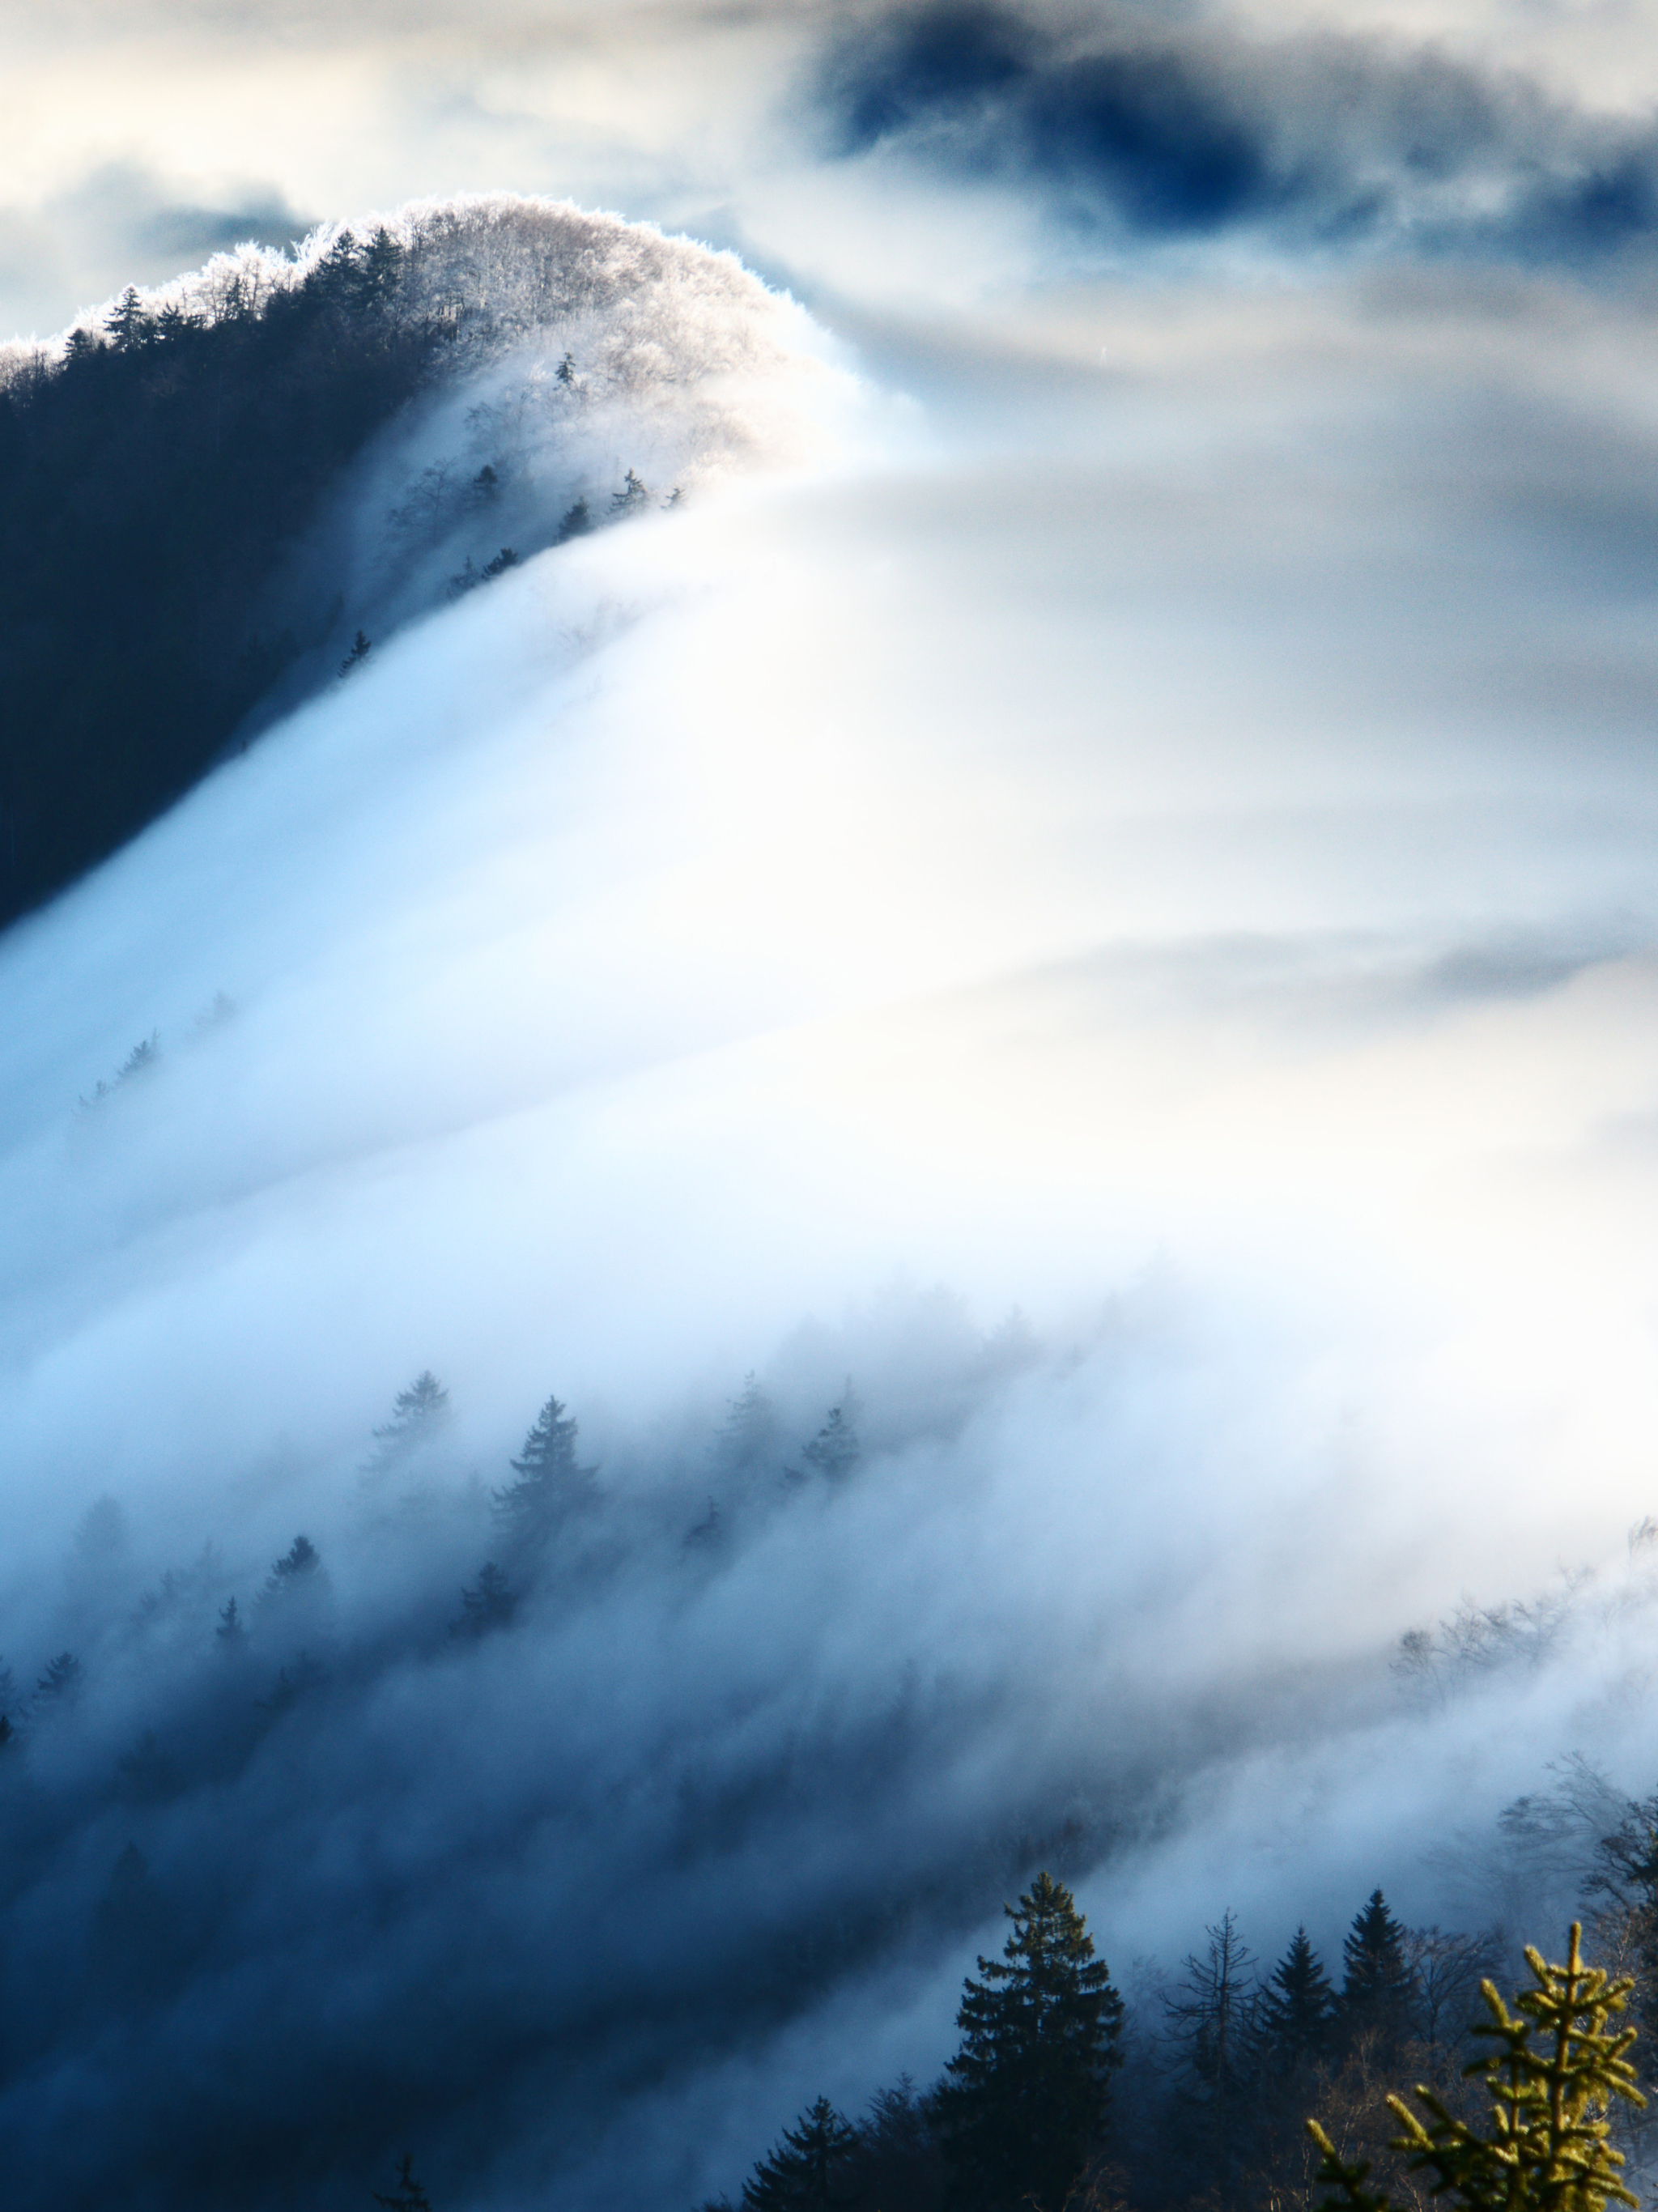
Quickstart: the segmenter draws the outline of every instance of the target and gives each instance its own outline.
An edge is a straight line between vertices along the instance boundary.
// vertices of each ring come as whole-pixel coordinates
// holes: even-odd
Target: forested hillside
[[[1043,1379],[1051,1355],[1017,1326],[894,1370],[866,1401],[850,1382],[805,1420],[799,1376],[779,1395],[751,1376],[713,1428],[618,1432],[601,1461],[561,1400],[547,1398],[509,1459],[480,1465],[446,1384],[427,1370],[398,1394],[335,1495],[271,1557],[247,1552],[246,1501],[267,1511],[295,1477],[280,1459],[227,1492],[224,1517],[171,1568],[112,1489],[83,1516],[57,1590],[0,1672],[0,1977],[5,2017],[0,2153],[21,2212],[126,2202],[135,2206],[363,2204],[406,2152],[434,2203],[552,2200],[641,2095],[711,2100],[753,2051],[809,2022],[830,2080],[864,2077],[863,2102],[820,2096],[751,2147],[744,2212],[857,2203],[890,2212],[1032,2203],[1059,2212],[1081,2176],[1102,2203],[1257,2208],[1305,2197],[1315,2159],[1300,2125],[1315,2110],[1348,2155],[1386,2144],[1385,2090],[1408,2078],[1454,2085],[1481,1976],[1513,1973],[1524,1926],[1404,1924],[1376,1887],[1334,1948],[1317,1931],[1319,1892],[1279,1955],[1261,1955],[1221,1888],[1182,1960],[1094,1956],[1068,1882],[1102,1899],[1181,1826],[1182,1798],[1230,1740],[1270,1747],[1303,1723],[1257,1685],[1219,1717],[1124,1715],[1130,1749],[1098,1706],[1060,1762],[1005,1775],[940,1821],[1005,1693],[945,1678],[854,1711],[776,1617],[777,1591],[807,1573],[878,1581],[886,1563],[860,1537],[903,1505],[913,1468]],[[1657,1796],[1635,1802],[1581,1760],[1457,1847],[1479,1896],[1585,1913],[1600,1954],[1639,1974],[1639,2021],[1658,2026]],[[1424,1712],[1521,1680],[1603,1617],[1585,1594],[1467,1615],[1406,1638],[1366,1693],[1381,1729],[1425,1729]],[[1006,1957],[981,1959],[934,2080],[872,2077],[867,2055],[822,2042],[842,1993],[931,1972],[1018,1889]],[[1057,2006],[1070,2065],[1048,2119],[1007,2109],[1007,2039]],[[1641,1544],[1638,1576],[1606,1601],[1622,1618],[1654,1602]],[[1020,2098],[1046,2097],[1046,2045]],[[119,1115],[127,1085],[89,1110]]]
[[[384,223],[321,234],[292,260],[254,247],[219,257],[197,276],[144,295],[134,289],[53,346],[0,349],[0,922],[33,907],[123,843],[203,775],[272,689],[285,707],[359,660],[387,629],[501,573],[529,553],[668,499],[738,427],[695,405],[698,380],[757,361],[766,295],[735,264],[647,231],[534,202],[483,201],[423,208]],[[452,435],[401,458],[392,440],[419,433],[441,400],[505,362],[513,376],[471,391]]]

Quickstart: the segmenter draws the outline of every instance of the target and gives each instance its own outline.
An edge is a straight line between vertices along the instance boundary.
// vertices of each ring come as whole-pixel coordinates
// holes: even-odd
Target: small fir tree
[[[307,1535],[298,1534],[287,1553],[274,1562],[261,1594],[268,1601],[290,1596],[301,1591],[322,1586],[321,1556]]]
[[[360,305],[380,304],[389,301],[397,289],[407,254],[405,247],[383,226],[380,226],[362,251],[356,270],[356,294]]]
[[[510,1462],[517,1480],[494,1492],[495,1510],[502,1527],[514,1543],[523,1545],[543,1542],[568,1513],[586,1497],[595,1469],[580,1465],[575,1455],[578,1425],[555,1395],[545,1402],[527,1435],[520,1456]]]
[[[106,319],[105,326],[118,352],[137,351],[149,343],[154,334],[154,325],[136,288],[129,285]]]
[[[52,1661],[37,1683],[37,1697],[46,1704],[69,1704],[78,1695],[83,1681],[83,1670],[81,1661],[70,1651],[65,1650]]]
[[[359,1471],[365,1485],[376,1483],[440,1433],[450,1417],[449,1393],[429,1368],[419,1373],[407,1388],[394,1397],[392,1420],[373,1429],[374,1449]]]
[[[1272,1974],[1260,2002],[1260,2023],[1262,2038],[1272,2070],[1284,2075],[1325,2054],[1329,2048],[1337,2011],[1336,1995],[1303,1927],[1298,1929],[1286,1953]]]
[[[626,471],[623,489],[612,495],[610,505],[611,519],[618,520],[637,514],[649,503],[649,488],[631,467]]]
[[[1387,2101],[1402,2129],[1393,2147],[1405,2156],[1407,2170],[1428,2175],[1432,2195],[1468,2212],[1605,2212],[1609,2202],[1637,2208],[1639,2201],[1619,2178],[1624,2156],[1611,2146],[1609,2114],[1615,2100],[1644,2106],[1627,2053],[1637,2037],[1635,2027],[1611,2027],[1635,1984],[1582,1964],[1580,1923],[1572,1924],[1565,1966],[1550,1964],[1528,1946],[1525,1956],[1535,1985],[1518,1995],[1511,2013],[1490,1980],[1481,1985],[1489,2017],[1473,2031],[1497,2045],[1464,2069],[1490,2099],[1484,2132],[1453,2112],[1432,2090],[1418,2085],[1414,2094],[1427,2123],[1396,2095]],[[1318,2182],[1329,2191],[1318,2212],[1395,2212],[1385,2193],[1367,2189],[1368,2165],[1343,2163],[1319,2123],[1309,2119],[1307,2129],[1323,2156]]]
[[[233,1594],[221,1610],[215,1636],[219,1644],[228,1650],[239,1649],[246,1641],[246,1632],[240,1616],[237,1600]]]
[[[858,1406],[851,1379],[847,1377],[841,1402],[830,1409],[815,1437],[803,1448],[802,1455],[809,1470],[834,1482],[848,1475],[862,1456],[862,1449],[856,1425]]]
[[[361,666],[373,651],[373,641],[360,628],[356,632],[351,649],[340,665],[339,672],[342,677],[347,676]]]
[[[1356,1917],[1343,1947],[1345,1970],[1340,2006],[1350,2032],[1375,2027],[1389,2035],[1402,2033],[1412,1985],[1406,1931],[1388,1906],[1379,1887]]]
[[[774,1405],[751,1370],[744,1376],[743,1389],[737,1398],[728,1402],[727,1412],[711,1447],[711,1455],[722,1471],[735,1474],[749,1474],[777,1444],[778,1419]]]
[[[830,2208],[852,2203],[854,2196],[846,2186],[846,2168],[859,2143],[858,2133],[823,2096],[820,2096],[801,2116],[795,2129],[785,2129],[781,2142],[757,2163],[742,2191],[742,2212],[830,2212]]]
[[[967,1979],[957,2021],[964,2039],[933,2101],[956,2203],[970,2207],[1029,2206],[1032,2212],[1060,2212],[1088,2161],[1104,2123],[1110,2071],[1118,2063],[1123,2008],[1069,1891],[1045,1872],[1006,1913],[1013,1926],[1001,1960],[978,1959],[982,1980]]]

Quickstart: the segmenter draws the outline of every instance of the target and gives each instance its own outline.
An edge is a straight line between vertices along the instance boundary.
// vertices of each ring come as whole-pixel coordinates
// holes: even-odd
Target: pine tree
[[[364,248],[355,274],[356,302],[361,306],[388,302],[398,289],[408,250],[380,225]]]
[[[1372,2027],[1391,2034],[1401,2033],[1412,1984],[1406,1945],[1406,1931],[1388,1907],[1379,1887],[1356,1917],[1343,1947],[1345,1970],[1340,2006],[1349,2030],[1356,2032]]]
[[[275,1562],[260,1594],[267,1601],[289,1596],[302,1590],[317,1589],[325,1583],[319,1553],[306,1534],[298,1534],[287,1553]]]
[[[815,1437],[803,1448],[802,1455],[810,1470],[833,1481],[848,1475],[862,1456],[862,1446],[855,1427],[858,1407],[851,1378],[847,1377],[841,1402],[831,1408]]]
[[[1059,2212],[1090,2157],[1104,2121],[1110,2069],[1118,2063],[1123,2008],[1069,1891],[1044,1873],[1006,1913],[1012,1924],[1003,1961],[978,1959],[982,1981],[968,1978],[957,2021],[964,2040],[948,2066],[934,2106],[953,2182],[953,2202],[989,2211],[1028,2205],[1033,2212]]]
[[[574,538],[590,533],[594,526],[588,502],[586,496],[578,498],[567,511],[562,519],[555,541],[556,544],[562,544]]]
[[[392,1420],[372,1430],[375,1447],[359,1471],[365,1484],[376,1483],[440,1432],[449,1418],[449,1393],[429,1368],[418,1374],[409,1387],[395,1395]]]
[[[218,1625],[215,1631],[216,1639],[228,1650],[240,1648],[246,1639],[246,1632],[240,1618],[237,1600],[233,1594],[221,1610]]]
[[[344,678],[361,666],[373,651],[373,642],[363,630],[360,629],[356,632],[351,650],[340,665],[339,674]]]
[[[595,1469],[579,1465],[576,1456],[577,1423],[566,1416],[565,1406],[554,1396],[546,1401],[525,1439],[521,1455],[510,1462],[519,1480],[494,1492],[495,1510],[508,1536],[519,1545],[543,1542],[570,1510],[586,1498]]]
[[[638,513],[648,503],[649,495],[647,485],[631,467],[627,471],[623,489],[612,495],[610,507],[612,520],[621,520]]]
[[[1469,2212],[1604,2212],[1609,2201],[1636,2208],[1639,2201],[1619,2177],[1624,2156],[1611,2146],[1609,2116],[1614,2100],[1644,2106],[1627,2053],[1637,2036],[1634,2027],[1611,2029],[1612,2017],[1624,2010],[1634,1982],[1582,1965],[1580,1923],[1572,1924],[1566,1965],[1549,1964],[1529,1946],[1525,1954],[1535,1986],[1520,1994],[1511,2013],[1489,1980],[1481,1988],[1490,2017],[1473,2030],[1498,2045],[1465,2070],[1490,2099],[1483,2135],[1425,2087],[1414,2091],[1428,2124],[1395,2095],[1387,2100],[1402,2130],[1393,2147],[1404,2155],[1407,2170],[1429,2175],[1432,2196]],[[1394,2212],[1386,2194],[1366,2189],[1367,2164],[1345,2165],[1316,2120],[1307,2128],[1323,2156],[1318,2182],[1330,2191],[1318,2212]]]
[[[758,2162],[742,2191],[742,2212],[829,2212],[829,2208],[852,2203],[853,2197],[844,2186],[844,2169],[859,2143],[858,2133],[824,2097],[820,2096],[801,2116],[795,2129],[785,2128],[781,2142]]]
[[[66,1704],[71,1702],[78,1694],[83,1680],[83,1669],[81,1662],[72,1652],[66,1650],[50,1662],[45,1673],[37,1681],[37,1695],[43,1702]]]
[[[135,287],[129,286],[106,319],[105,325],[118,352],[137,351],[149,343],[154,334],[153,322]]]
[[[1337,2012],[1336,1996],[1303,1926],[1270,1978],[1260,2001],[1260,2025],[1271,2063],[1278,2073],[1287,2073],[1327,2051]]]
[[[728,1403],[726,1417],[717,1432],[712,1448],[712,1455],[720,1468],[735,1475],[750,1473],[776,1446],[778,1422],[774,1407],[751,1370],[744,1377],[743,1388],[738,1397]]]

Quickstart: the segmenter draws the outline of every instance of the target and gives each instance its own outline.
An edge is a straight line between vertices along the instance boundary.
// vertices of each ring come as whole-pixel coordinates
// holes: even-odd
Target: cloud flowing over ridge
[[[1582,1749],[1628,1789],[1650,1786],[1647,1554],[1618,1555],[1651,1497],[1653,532],[1645,321],[1526,281],[1455,302],[1424,284],[1286,301],[1076,300],[905,341],[917,405],[851,379],[827,340],[729,276],[772,338],[726,391],[749,467],[542,555],[410,626],[222,769],[100,873],[0,943],[0,1004],[15,1065],[3,1103],[6,1652],[26,1689],[69,1646],[84,1669],[78,1701],[38,1695],[0,1790],[10,1837],[3,2140],[43,2206],[89,2203],[136,2161],[161,2202],[350,2202],[407,2142],[446,2203],[683,2203],[732,2180],[782,2116],[821,2084],[845,2102],[942,2058],[958,1978],[1005,1890],[1041,1854],[1074,1875],[1113,1961],[1176,1954],[1228,1902],[1272,1944],[1304,1916],[1326,1937],[1378,1878],[1416,1919],[1469,1910],[1428,1853]],[[506,1556],[517,1613],[475,1636],[461,1595],[508,1541],[489,1498],[550,1389],[571,1405],[597,1477],[544,1561]],[[1547,1638],[1408,1697],[1386,1658],[1406,1625],[1546,1583],[1560,1557],[1602,1568]],[[390,506],[509,391],[493,361],[392,444],[355,517],[375,575]],[[657,292],[639,289],[639,387],[615,399],[616,460],[688,400]],[[448,1425],[378,1451],[392,1394],[429,1364],[452,1389]],[[525,500],[563,501],[557,428],[531,409]],[[857,1461],[813,1452],[835,1407],[857,1431]],[[273,1572],[303,1530],[328,1582]],[[546,386],[529,331],[509,392]]]

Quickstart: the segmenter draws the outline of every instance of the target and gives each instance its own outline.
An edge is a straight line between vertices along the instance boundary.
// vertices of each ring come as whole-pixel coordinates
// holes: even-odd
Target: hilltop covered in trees
[[[732,261],[645,228],[540,202],[495,199],[421,206],[384,222],[322,232],[292,258],[247,246],[173,285],[122,298],[53,345],[0,348],[0,922],[28,909],[130,838],[209,768],[262,701],[287,705],[361,659],[390,627],[498,575],[531,552],[668,501],[681,484],[754,445],[731,378],[774,369],[787,345],[782,307]]]

